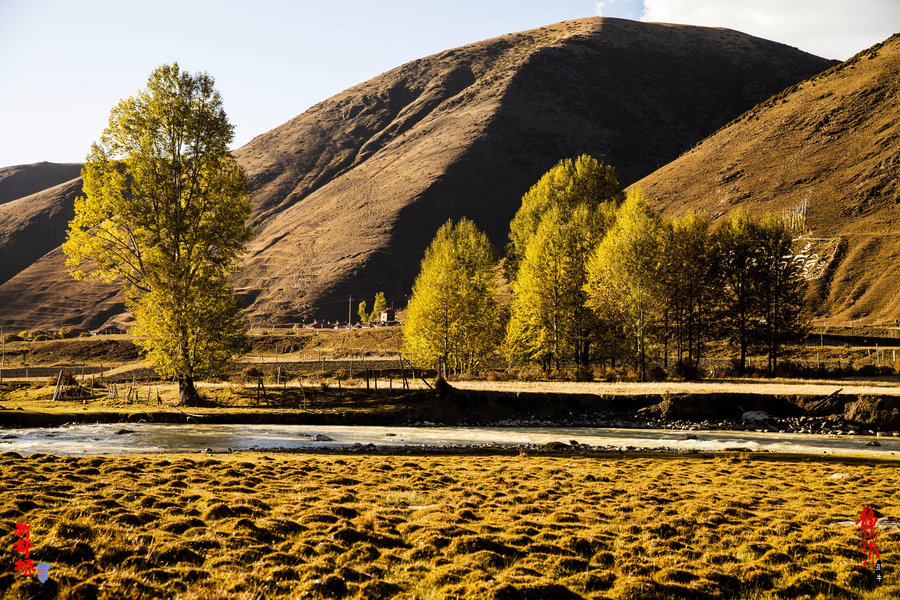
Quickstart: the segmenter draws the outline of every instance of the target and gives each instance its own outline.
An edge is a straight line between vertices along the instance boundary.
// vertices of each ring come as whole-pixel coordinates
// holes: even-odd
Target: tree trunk
[[[696,320],[692,319],[692,325],[690,337],[690,342],[693,351],[694,344],[696,343],[696,351],[692,356],[693,363],[699,372],[701,353],[701,333],[703,321],[703,309],[702,296],[697,298],[696,304],[697,304]],[[696,324],[696,341],[694,334],[694,327]]]
[[[643,309],[643,304],[640,308],[639,327],[639,339],[638,341],[640,349],[640,381],[647,381],[646,366],[645,337],[645,325]]]
[[[445,377],[446,365],[444,356],[439,356],[437,363],[437,375],[436,382],[445,382]],[[376,387],[377,385],[377,378],[376,380]]]
[[[179,376],[179,405],[184,406],[199,406],[201,403],[201,398],[194,385],[193,377],[188,376]]]
[[[668,307],[664,314],[664,368],[668,370],[669,334],[669,312]]]
[[[742,308],[740,312],[739,333],[740,355],[740,373],[743,374],[746,370],[746,356],[747,352],[746,333],[746,324],[744,312]]]
[[[641,356],[640,360],[641,362],[641,373],[640,380],[643,382],[647,381],[646,356],[644,340],[642,335],[641,346]]]

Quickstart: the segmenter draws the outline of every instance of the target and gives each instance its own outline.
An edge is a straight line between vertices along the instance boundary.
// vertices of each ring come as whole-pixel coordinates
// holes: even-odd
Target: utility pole
[[[350,296],[348,300],[348,330],[352,325],[352,296]]]

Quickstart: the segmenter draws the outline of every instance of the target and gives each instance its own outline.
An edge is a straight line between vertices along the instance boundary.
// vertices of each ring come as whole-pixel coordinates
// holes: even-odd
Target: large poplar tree
[[[663,246],[663,228],[661,220],[646,200],[639,188],[628,191],[625,202],[616,214],[615,223],[600,243],[590,258],[587,269],[587,306],[601,314],[620,313],[625,319],[624,326],[631,334],[635,356],[640,367],[642,379],[646,379],[648,339],[659,312],[662,289],[660,274]]]
[[[605,166],[586,154],[573,160],[563,160],[547,172],[523,197],[521,206],[511,223],[507,251],[507,272],[513,291],[510,322],[506,333],[506,349],[510,360],[523,359],[539,362],[546,369],[572,362],[583,366],[589,364],[599,341],[605,332],[601,322],[586,308],[584,287],[587,260],[613,219],[616,208],[624,197],[612,167]]]
[[[757,311],[758,268],[763,248],[757,219],[741,209],[729,214],[725,222],[721,224],[712,236],[712,251],[713,267],[716,278],[716,326],[719,336],[728,340],[730,344],[738,350],[740,372],[745,371],[748,355],[752,347],[759,318]]]
[[[553,207],[557,207],[564,221],[569,219],[578,205],[585,204],[591,208],[599,208],[605,204],[619,205],[625,197],[612,167],[601,163],[588,155],[580,155],[574,160],[565,158],[544,174],[523,196],[521,205],[510,224],[509,243],[506,249],[506,266],[508,281],[514,281],[520,263],[524,256],[531,237],[536,233],[545,213]]]
[[[212,77],[205,73],[189,74],[174,64],[161,66],[151,74],[146,89],[120,103],[112,110],[107,128],[92,148],[82,173],[85,196],[75,200],[75,217],[70,223],[64,248],[72,276],[122,282],[128,305],[136,314],[135,340],[162,376],[178,378],[181,404],[191,405],[200,401],[193,381],[220,371],[244,343],[244,325],[229,279],[251,231],[246,224],[251,208],[244,173],[227,149],[234,136]]]
[[[804,310],[804,298],[806,283],[801,274],[801,265],[793,260],[792,237],[783,218],[776,215],[767,215],[758,225],[761,243],[761,255],[757,265],[757,303],[759,315],[756,337],[757,347],[766,353],[768,360],[768,372],[774,375],[785,340],[805,334],[808,328],[808,320]]]
[[[602,331],[601,324],[585,305],[586,261],[605,231],[612,213],[592,208],[585,204],[579,204],[567,218],[562,207],[553,206],[544,215],[536,232],[530,239],[513,285],[513,298],[506,340],[507,351],[511,359],[524,359],[541,363],[547,371],[570,361],[582,366],[589,364],[595,344]]]
[[[501,314],[497,303],[496,256],[488,239],[470,220],[463,218],[455,225],[449,220],[440,228],[422,260],[421,270],[414,283],[412,296],[404,319],[402,331],[402,345],[404,354],[419,364],[430,365],[439,360],[454,372],[477,371],[484,361],[498,346],[502,329]]]
[[[677,364],[683,367],[691,365],[694,369],[683,369],[686,374],[698,370],[704,339],[709,338],[710,307],[713,293],[710,257],[710,219],[706,213],[692,211],[666,222],[662,254],[661,275],[664,305],[663,309],[665,357],[667,363],[669,348],[674,347]]]
[[[740,370],[745,371],[750,351],[761,351],[767,355],[769,374],[774,374],[784,340],[801,335],[807,327],[803,299],[806,286],[800,272],[800,265],[792,260],[792,238],[784,221],[780,216],[768,215],[760,219],[740,210],[732,212],[712,237],[713,267],[717,278],[716,321],[724,335],[738,352]]]

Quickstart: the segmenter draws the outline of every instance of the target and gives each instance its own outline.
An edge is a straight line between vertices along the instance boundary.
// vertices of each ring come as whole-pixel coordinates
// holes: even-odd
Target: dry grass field
[[[897,520],[883,519],[877,526],[877,547],[886,566],[886,584],[873,590],[871,574],[860,567],[859,528],[851,524],[865,503],[889,518],[899,513],[900,470],[875,463],[808,460],[779,461],[746,455],[690,457],[405,456],[171,455],[111,457],[2,456],[0,466],[5,493],[0,501],[0,521],[4,542],[0,548],[0,594],[4,598],[342,598],[580,598],[837,598],[886,599],[900,596],[895,561],[899,549]],[[14,575],[13,528],[17,522],[29,522],[35,546],[32,557],[52,564],[48,583]]]

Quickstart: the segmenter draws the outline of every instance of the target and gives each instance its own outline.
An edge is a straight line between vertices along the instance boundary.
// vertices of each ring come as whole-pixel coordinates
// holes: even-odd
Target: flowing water
[[[194,424],[188,425],[119,423],[115,424],[76,424],[64,427],[8,429],[0,431],[0,451],[15,451],[23,454],[40,453],[71,455],[212,451],[242,451],[264,449],[303,449],[351,447],[355,444],[373,444],[377,447],[465,446],[546,444],[555,441],[568,444],[573,440],[590,446],[617,449],[662,449],[716,451],[737,448],[750,450],[805,454],[832,454],[863,457],[900,458],[900,437],[844,436],[711,430],[686,432],[667,430],[577,427],[451,427],[329,426],[217,424]],[[867,442],[877,439],[880,446],[866,446]]]

